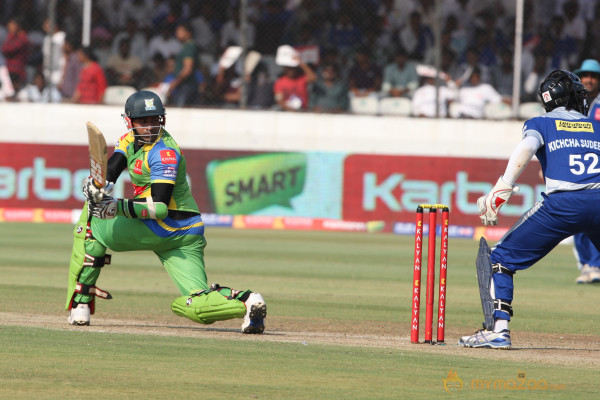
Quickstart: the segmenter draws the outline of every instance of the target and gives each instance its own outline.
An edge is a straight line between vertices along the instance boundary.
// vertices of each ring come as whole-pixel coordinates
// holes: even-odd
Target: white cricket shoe
[[[581,270],[580,276],[576,279],[576,283],[581,284],[592,283],[596,283],[600,282],[600,268],[595,266],[591,266],[587,264],[584,264]]]
[[[90,325],[90,309],[88,304],[79,303],[76,308],[71,308],[68,319],[68,323],[72,325]]]
[[[511,344],[510,331],[505,329],[500,332],[495,332],[483,329],[476,331],[473,335],[460,337],[458,344],[464,347],[475,348],[507,349],[511,349]]]
[[[264,319],[267,314],[266,304],[261,294],[257,293],[251,293],[245,303],[247,310],[241,329],[242,333],[249,334],[261,334],[264,330]]]

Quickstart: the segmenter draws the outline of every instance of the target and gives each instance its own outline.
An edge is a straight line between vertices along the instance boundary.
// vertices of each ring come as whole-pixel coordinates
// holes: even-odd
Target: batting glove
[[[510,185],[504,182],[500,176],[496,184],[488,194],[481,197],[477,200],[480,216],[483,225],[496,225],[497,223],[499,209],[506,203],[513,194],[519,191],[519,187]]]
[[[88,202],[89,211],[91,214],[93,216],[100,219],[111,219],[115,217],[117,213],[117,200],[109,196],[105,196],[101,201],[97,203],[93,202]]]
[[[82,187],[82,191],[85,197],[89,202],[93,202],[97,203],[101,202],[104,196],[110,196],[114,188],[114,182],[107,182],[105,186],[99,189],[95,184],[94,180],[89,175],[84,181]]]

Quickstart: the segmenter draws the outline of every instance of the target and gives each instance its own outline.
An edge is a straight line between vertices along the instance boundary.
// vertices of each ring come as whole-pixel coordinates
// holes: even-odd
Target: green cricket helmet
[[[134,129],[133,120],[138,118],[151,117],[155,116],[159,117],[159,124],[157,127],[162,131],[166,123],[166,112],[160,97],[155,93],[150,91],[142,90],[135,93],[128,97],[125,104],[124,112],[122,116],[129,131]],[[136,135],[137,140],[141,138]]]

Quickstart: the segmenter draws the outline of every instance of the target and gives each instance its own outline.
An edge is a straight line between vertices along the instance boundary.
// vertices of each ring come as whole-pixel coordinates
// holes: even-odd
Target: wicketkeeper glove
[[[105,186],[101,188],[97,188],[92,177],[88,176],[84,181],[82,187],[82,191],[85,197],[89,202],[93,202],[97,203],[101,202],[104,196],[110,196],[114,188],[114,182],[106,182]]]
[[[89,211],[94,217],[101,219],[111,219],[115,217],[117,213],[117,200],[109,196],[105,196],[100,202],[95,202],[91,201],[88,203]]]
[[[501,175],[496,184],[488,194],[481,197],[477,200],[481,220],[484,225],[496,225],[497,223],[499,209],[508,201],[512,194],[519,191],[519,187],[510,185],[504,182]]]

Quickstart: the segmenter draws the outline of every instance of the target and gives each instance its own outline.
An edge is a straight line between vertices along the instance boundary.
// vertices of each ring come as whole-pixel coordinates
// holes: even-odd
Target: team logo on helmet
[[[542,93],[542,97],[544,101],[544,102],[548,102],[552,100],[552,99],[551,95],[549,91],[546,91]]]
[[[156,110],[156,106],[154,104],[154,99],[152,98],[148,99],[144,99],[145,101],[145,110],[148,111],[152,110]]]

